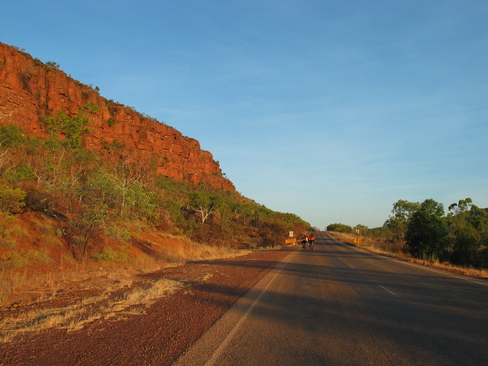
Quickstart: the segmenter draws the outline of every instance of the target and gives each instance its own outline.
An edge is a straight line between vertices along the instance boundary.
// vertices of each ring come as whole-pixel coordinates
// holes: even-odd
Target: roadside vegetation
[[[235,255],[238,250],[272,247],[282,245],[290,230],[300,234],[311,226],[294,214],[275,212],[234,191],[217,190],[204,183],[197,185],[177,181],[156,173],[155,160],[143,161],[132,159],[123,142],[104,143],[104,151],[96,152],[83,148],[83,137],[89,132],[88,123],[97,106],[87,103],[73,117],[59,111],[45,118],[43,126],[49,137],[42,139],[26,135],[22,129],[14,125],[0,125],[0,304],[8,303],[10,294],[21,289],[23,283],[45,282],[50,271],[79,272],[91,266],[116,269],[121,267],[134,266],[145,268],[188,260]]]
[[[140,275],[189,261],[238,256],[253,250],[283,246],[290,230],[300,235],[311,226],[294,214],[273,211],[234,191],[216,189],[205,183],[197,185],[177,181],[157,173],[158,168],[169,161],[168,157],[154,154],[143,161],[138,153],[121,141],[101,141],[102,149],[94,152],[85,148],[84,139],[90,132],[90,122],[101,107],[92,103],[86,103],[74,113],[49,109],[45,100],[37,111],[42,121],[42,138],[27,135],[18,125],[0,123],[0,341],[7,342],[22,334],[54,327],[70,330],[75,330],[98,319],[117,320],[129,315],[140,314],[157,299],[181,288],[186,284],[159,278],[141,282]],[[46,74],[63,74],[56,62],[43,63],[14,46],[12,47],[32,60],[32,66]],[[32,67],[17,73],[23,87],[39,101],[41,92],[31,90],[29,82],[37,76]],[[90,93],[99,94],[99,88],[73,81],[80,88],[83,100],[92,100]],[[124,106],[145,118],[152,118],[122,104],[103,98],[108,109],[113,115]],[[103,122],[111,127],[116,123],[113,117]],[[190,179],[192,172],[182,172]],[[6,65],[0,61],[0,69]]]
[[[399,200],[393,206],[392,213],[382,227],[370,229],[363,225],[358,225],[354,228],[343,224],[331,224],[326,228],[342,241],[352,243],[366,248],[375,251],[413,259],[419,262],[431,264],[451,270],[481,277],[487,277],[488,261],[488,210],[477,207],[469,197],[450,204],[446,215],[443,204],[439,203],[432,199],[427,199],[422,203]]]

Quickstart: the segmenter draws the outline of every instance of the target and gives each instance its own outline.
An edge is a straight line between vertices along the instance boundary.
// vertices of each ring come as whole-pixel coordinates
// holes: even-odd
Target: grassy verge
[[[488,279],[488,270],[484,269],[480,269],[457,266],[447,263],[442,263],[437,261],[431,262],[433,261],[420,260],[413,258],[407,253],[404,252],[402,246],[398,244],[387,243],[383,243],[370,238],[363,238],[359,237],[359,239],[364,239],[359,243],[357,242],[358,236],[356,235],[333,232],[329,232],[334,238],[344,243],[375,253],[397,258],[406,261],[432,267],[450,272],[464,275],[476,278]]]
[[[106,319],[113,321],[122,319],[130,315],[143,315],[148,307],[158,299],[171,294],[185,286],[183,283],[166,279],[142,283],[140,278],[135,282],[136,276],[192,261],[234,257],[247,254],[251,251],[197,244],[182,236],[176,236],[166,233],[146,231],[144,237],[139,237],[134,242],[118,245],[114,242],[110,246],[104,246],[84,263],[76,262],[65,249],[65,255],[54,256],[52,249],[59,254],[63,249],[57,243],[50,245],[51,240],[44,240],[40,249],[16,250],[5,251],[0,261],[0,342],[8,342],[22,334],[42,331],[51,328],[65,329],[69,331],[77,330],[94,321]],[[19,240],[12,245],[20,246]]]

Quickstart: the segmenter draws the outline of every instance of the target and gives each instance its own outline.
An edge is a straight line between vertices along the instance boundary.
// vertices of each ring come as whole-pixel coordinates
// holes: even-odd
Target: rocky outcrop
[[[44,118],[61,110],[69,116],[75,115],[80,107],[92,103],[99,107],[98,111],[90,117],[90,132],[84,135],[83,145],[88,149],[100,151],[105,144],[123,143],[132,154],[126,158],[156,163],[158,172],[179,181],[187,181],[195,184],[206,182],[216,188],[227,190],[235,190],[233,184],[223,176],[221,169],[210,152],[202,150],[197,140],[184,136],[177,130],[139,113],[131,108],[104,98],[94,89],[68,76],[54,65],[45,64],[15,47],[0,43],[0,125],[14,124],[20,127],[27,133],[40,137],[47,137],[47,132],[43,125]]]

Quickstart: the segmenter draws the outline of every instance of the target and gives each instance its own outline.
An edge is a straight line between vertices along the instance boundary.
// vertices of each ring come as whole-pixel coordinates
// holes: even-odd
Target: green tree
[[[0,126],[0,145],[8,147],[18,147],[26,142],[27,140],[24,136],[22,128],[11,124],[7,124],[9,125]]]
[[[61,68],[60,67],[60,65],[53,61],[48,61],[44,64],[46,65],[46,69],[49,70],[52,68],[57,69]]]
[[[414,258],[430,260],[442,259],[447,249],[448,244],[447,240],[448,231],[446,222],[443,217],[444,213],[443,205],[432,199],[426,199],[420,206],[418,210],[413,213],[411,218],[408,223],[406,237],[406,244],[410,253]]]
[[[90,199],[89,202],[81,204],[78,211],[70,223],[70,232],[68,236],[68,245],[74,257],[77,261],[84,262],[91,241],[95,235],[101,232],[109,213],[106,206],[98,199]]]
[[[420,208],[420,204],[417,202],[411,202],[404,200],[399,200],[393,204],[392,214],[383,226],[387,228],[391,233],[393,241],[401,241],[403,242],[408,225],[408,223],[414,212],[415,212]]]
[[[365,236],[366,235],[369,233],[369,228],[365,225],[359,224],[354,227],[354,231],[358,234]]]
[[[195,191],[190,194],[190,200],[188,206],[189,209],[197,213],[200,217],[202,224],[212,215],[222,208],[224,202],[223,201],[221,196],[217,194],[213,194],[209,192],[203,191]]]
[[[484,248],[487,243],[488,235],[488,213],[484,210],[479,208],[473,204],[471,198],[466,198],[450,205],[448,217],[449,231],[449,236],[452,247],[451,263],[469,266],[484,266],[484,262],[482,253]]]
[[[328,231],[333,231],[338,232],[349,233],[353,232],[353,228],[351,226],[339,223],[335,223],[333,224],[329,224],[326,229]]]
[[[29,181],[29,180],[33,181],[37,179],[37,177],[34,172],[30,166],[26,164],[22,164],[14,169],[11,169],[4,174],[4,176],[5,180],[9,183],[14,184],[25,181]]]
[[[90,130],[86,126],[90,121],[89,117],[96,113],[100,107],[90,102],[78,109],[78,113],[71,117],[67,115],[62,111],[60,110],[53,116],[46,117],[44,123],[51,137],[51,144],[56,145],[57,139],[59,138],[59,134],[63,134],[66,138],[64,145],[72,149],[81,148],[82,136]]]

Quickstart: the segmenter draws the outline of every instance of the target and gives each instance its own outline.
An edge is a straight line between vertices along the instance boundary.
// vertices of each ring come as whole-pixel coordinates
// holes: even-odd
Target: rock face
[[[92,103],[99,107],[98,111],[90,117],[89,132],[84,135],[83,143],[86,149],[101,151],[103,144],[122,143],[131,154],[126,159],[156,163],[158,173],[176,180],[190,182],[194,184],[205,182],[216,188],[227,190],[235,190],[234,185],[222,175],[222,171],[210,152],[202,150],[197,140],[184,136],[180,132],[153,119],[142,115],[131,108],[104,98],[94,89],[73,79],[57,68],[43,63],[14,47],[0,43],[0,125],[14,124],[22,128],[26,133],[41,137],[47,137],[47,132],[43,125],[44,118],[49,115],[53,115],[59,110],[70,116],[77,114],[80,107]]]

